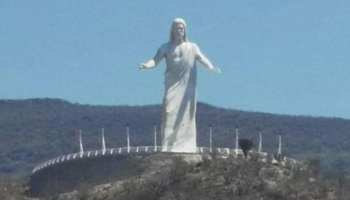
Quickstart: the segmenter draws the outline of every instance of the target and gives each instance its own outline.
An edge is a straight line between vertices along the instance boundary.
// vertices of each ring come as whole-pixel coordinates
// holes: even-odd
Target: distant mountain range
[[[125,126],[130,125],[131,145],[153,145],[153,129],[155,125],[159,128],[161,116],[161,105],[135,106],[99,106],[75,104],[59,99],[29,99],[25,100],[0,100],[0,175],[21,177],[28,175],[33,167],[41,162],[59,155],[79,151],[77,130],[81,129],[83,133],[84,149],[96,149],[101,148],[100,128],[104,128],[107,141],[107,147],[117,147],[126,145]],[[228,147],[234,147],[234,130],[238,127],[241,137],[250,138],[256,143],[258,131],[263,134],[263,150],[272,153],[277,151],[277,135],[283,135],[283,149],[285,154],[293,158],[320,160],[325,172],[343,172],[350,169],[350,120],[337,118],[314,117],[281,115],[220,108],[203,103],[198,103],[197,121],[198,131],[198,146],[209,146],[208,134],[209,136],[208,126],[213,124],[214,130],[213,146]]]

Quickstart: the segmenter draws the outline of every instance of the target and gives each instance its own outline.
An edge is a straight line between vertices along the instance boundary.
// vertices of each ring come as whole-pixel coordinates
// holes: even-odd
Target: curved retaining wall
[[[161,152],[161,146],[138,146],[136,147],[129,147],[111,148],[104,150],[99,150],[87,151],[83,153],[75,153],[59,156],[55,158],[42,163],[37,166],[32,170],[32,174],[34,174],[48,167],[49,167],[73,160],[83,159],[87,159],[97,157],[115,155],[139,154],[150,154],[154,153]],[[232,154],[237,154],[241,155],[243,154],[241,150],[238,150],[226,148],[213,148],[211,149],[207,147],[197,147],[197,153],[202,154],[210,153],[225,154],[229,155]],[[267,153],[261,153],[264,155]]]
[[[34,196],[45,196],[74,190],[89,184],[95,185],[110,182],[125,177],[136,175],[142,173],[142,168],[140,165],[143,159],[153,154],[161,152],[161,146],[139,146],[137,147],[127,147],[113,148],[102,150],[87,151],[83,153],[75,153],[59,156],[40,164],[33,169],[29,184],[30,186],[30,193]],[[207,147],[198,147],[196,154],[216,154],[224,157],[232,155],[238,157],[243,156],[243,152],[240,150],[225,148],[215,148],[211,149]],[[260,153],[255,152],[251,152],[251,154],[258,154],[260,158],[263,162],[271,162],[275,164],[297,164],[296,160],[284,158],[279,162],[272,156],[264,152]]]

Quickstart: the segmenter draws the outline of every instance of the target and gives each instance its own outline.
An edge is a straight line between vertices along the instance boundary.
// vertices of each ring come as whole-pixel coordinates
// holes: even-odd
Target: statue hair
[[[173,33],[175,29],[177,23],[178,24],[183,24],[184,26],[184,41],[186,42],[188,41],[187,34],[187,25],[184,19],[182,18],[175,18],[172,23],[170,33],[170,38],[169,42],[174,42],[175,39],[174,38]]]

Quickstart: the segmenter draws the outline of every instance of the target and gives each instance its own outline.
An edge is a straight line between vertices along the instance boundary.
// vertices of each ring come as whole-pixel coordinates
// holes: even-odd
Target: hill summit
[[[126,141],[125,128],[126,124],[130,124],[131,145],[153,145],[153,129],[155,125],[159,128],[160,123],[161,109],[160,105],[134,106],[107,106],[83,105],[59,99],[29,99],[25,100],[0,100],[0,175],[27,176],[36,164],[60,155],[79,151],[77,130],[81,129],[83,133],[84,149],[100,149],[100,129],[104,127],[107,147],[116,147],[125,146]],[[350,120],[335,118],[296,116],[280,115],[220,108],[203,103],[198,103],[197,121],[198,129],[198,135],[197,142],[199,146],[209,146],[209,133],[208,126],[213,124],[213,147],[234,147],[234,130],[238,127],[241,137],[252,139],[256,145],[258,131],[263,134],[263,150],[272,153],[277,151],[277,136],[282,134],[283,142],[283,153],[291,157],[299,159],[319,159],[324,170],[334,174],[336,170],[341,174],[350,168],[350,156],[349,152],[350,146]]]

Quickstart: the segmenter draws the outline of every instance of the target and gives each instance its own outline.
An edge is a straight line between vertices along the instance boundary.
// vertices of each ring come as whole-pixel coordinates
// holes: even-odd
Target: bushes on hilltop
[[[189,164],[180,159],[174,159],[171,167],[158,171],[150,177],[144,178],[143,176],[130,178],[119,186],[100,193],[90,193],[87,199],[122,200],[178,200],[176,199],[209,200],[217,199],[224,200],[234,199],[253,200],[259,199],[280,200],[292,200],[307,199],[330,200],[339,197],[339,189],[312,176],[313,172],[299,168],[289,169],[261,162],[258,158],[254,157],[248,160],[244,159],[231,158],[225,159],[216,157],[209,159],[205,159],[201,162],[196,164]],[[345,194],[343,190],[343,196],[350,194]]]

